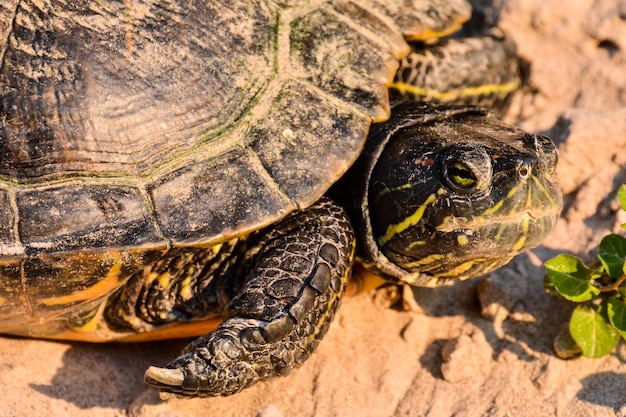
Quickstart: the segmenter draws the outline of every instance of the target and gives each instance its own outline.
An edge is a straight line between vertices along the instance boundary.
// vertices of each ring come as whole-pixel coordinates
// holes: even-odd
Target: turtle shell
[[[471,8],[463,1],[416,1],[413,6],[399,0],[316,2],[231,1],[227,2],[148,0],[139,2],[87,0],[73,2],[21,0],[0,2],[1,64],[0,75],[0,332],[25,320],[46,318],[57,312],[107,296],[129,276],[174,247],[209,246],[273,223],[289,212],[313,203],[342,175],[360,153],[371,122],[389,117],[387,89],[400,60],[408,51],[406,38],[426,38],[447,32],[468,17]]]

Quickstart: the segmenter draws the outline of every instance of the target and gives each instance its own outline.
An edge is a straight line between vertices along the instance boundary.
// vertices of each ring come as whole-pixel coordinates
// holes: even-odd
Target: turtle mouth
[[[517,212],[512,212],[505,215],[489,216],[476,216],[471,218],[449,217],[440,225],[436,227],[437,233],[442,234],[455,235],[458,242],[478,241],[479,243],[471,245],[473,253],[477,246],[483,246],[488,251],[496,250],[498,253],[509,252],[510,257],[522,251],[539,245],[557,221],[559,211],[552,208],[529,207]],[[477,235],[481,237],[476,239]]]
[[[408,270],[417,267],[427,274],[430,268],[422,266],[429,265],[434,269],[445,268],[455,269],[454,265],[466,263],[470,261],[475,264],[491,262],[498,259],[504,259],[509,260],[520,252],[538,246],[552,228],[558,218],[558,211],[538,208],[534,207],[506,215],[493,216],[489,217],[477,216],[471,218],[447,216],[442,224],[436,227],[434,245],[442,250],[434,249],[429,256],[412,256],[406,253],[399,254],[405,257],[405,261],[402,266]]]
[[[521,252],[539,246],[556,222],[558,217],[558,211],[533,208],[505,216],[492,217],[488,219],[475,218],[464,222],[453,221],[438,230],[442,237],[447,236],[446,240],[456,246],[452,251],[457,262],[471,259],[476,264],[482,259],[484,264],[494,260],[503,259],[510,259]],[[487,268],[491,270],[496,268]]]
[[[506,216],[493,217],[488,219],[474,218],[470,220],[457,218],[449,220],[447,224],[439,227],[437,233],[439,242],[446,250],[437,250],[431,254],[420,259],[408,257],[398,265],[408,271],[418,271],[433,278],[433,283],[441,283],[447,281],[463,280],[488,273],[506,264],[519,253],[539,245],[554,225],[558,217],[553,211],[534,208]]]
[[[409,274],[404,279],[410,282],[414,274],[429,276],[439,282],[461,280],[488,273],[506,264],[519,253],[540,245],[557,221],[562,205],[562,199],[555,182],[545,178],[541,181],[533,177],[501,193],[492,192],[487,194],[492,200],[476,200],[465,197],[457,199],[433,195],[433,201],[420,207],[425,207],[424,222],[415,224],[408,228],[403,239],[387,243],[382,250],[386,257]],[[434,210],[425,210],[438,204]],[[447,211],[447,215],[436,216]]]
[[[527,249],[534,248],[540,244],[553,227],[557,220],[558,216],[558,212],[533,209],[524,211],[515,216],[511,216],[491,219],[488,225],[482,225],[481,230],[483,238],[494,241],[501,249],[499,250],[503,252],[508,249],[511,257]]]
[[[447,216],[435,230],[436,239],[432,240],[438,242],[432,253],[426,256],[415,257],[405,254],[404,262],[399,262],[399,266],[408,271],[416,271],[432,277],[438,282],[453,280],[461,280],[488,273],[504,265],[521,252],[539,246],[556,222],[560,211],[559,200],[555,204],[523,206],[518,210],[513,210],[506,213],[502,212],[465,217]]]
[[[481,215],[470,217],[447,216],[441,224],[434,228],[440,233],[451,233],[463,231],[467,232],[472,231],[476,231],[498,225],[502,226],[516,224],[523,224],[528,222],[553,224],[558,216],[558,212],[551,210],[532,207],[516,212],[512,212],[506,215],[490,216],[485,216]]]

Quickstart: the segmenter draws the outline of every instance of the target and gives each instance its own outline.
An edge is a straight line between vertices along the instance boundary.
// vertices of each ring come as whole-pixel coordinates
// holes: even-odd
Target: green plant
[[[545,262],[547,277],[543,284],[549,293],[558,294],[566,299],[580,304],[573,311],[569,325],[569,334],[584,356],[589,357],[599,357],[610,353],[622,337],[626,338],[626,238],[616,234],[611,234],[604,237],[599,245],[598,262],[594,265],[588,266],[579,258],[566,254],[561,254]],[[617,193],[622,210],[626,210],[626,185],[622,185]],[[565,357],[572,356],[560,350],[557,341],[556,346],[557,353]],[[621,227],[626,229],[625,223]]]

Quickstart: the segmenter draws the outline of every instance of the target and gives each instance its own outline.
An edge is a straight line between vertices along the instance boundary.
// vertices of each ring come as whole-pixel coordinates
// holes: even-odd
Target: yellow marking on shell
[[[459,246],[464,246],[468,244],[469,243],[469,239],[466,235],[460,234],[461,235],[457,235],[457,242]]]
[[[437,199],[436,194],[431,194],[426,200],[413,214],[409,216],[401,222],[397,224],[389,225],[385,234],[385,235],[379,238],[379,245],[384,246],[388,242],[396,235],[402,232],[408,228],[415,225],[419,223],[426,209],[430,204],[434,203]]]
[[[493,94],[499,94],[512,92],[517,90],[521,83],[517,80],[513,82],[500,84],[487,84],[476,87],[468,87],[455,90],[443,91],[432,90],[402,82],[393,82],[389,87],[402,93],[406,93],[418,97],[423,97],[435,99],[441,101],[451,101],[466,97]]]
[[[0,295],[0,306],[4,305],[6,302],[7,301],[5,297],[1,297]]]
[[[177,323],[171,326],[164,326],[151,331],[138,333],[126,334],[121,334],[99,329],[101,331],[94,333],[90,333],[73,329],[50,336],[46,338],[57,340],[67,340],[88,342],[92,343],[101,342],[141,342],[185,338],[205,335],[216,328],[223,320],[220,316],[196,321],[181,323]]]
[[[113,291],[119,286],[119,280],[123,264],[117,263],[112,266],[103,278],[93,285],[89,287],[64,296],[60,296],[47,298],[41,300],[41,303],[49,307],[53,306],[64,305],[82,301],[91,300]]]
[[[223,245],[222,243],[214,245],[210,248],[214,255],[217,255],[220,251]]]
[[[175,339],[192,337],[205,335],[219,326],[224,319],[220,317],[214,317],[197,321],[182,323],[178,323],[168,326],[147,332],[131,334],[117,339],[120,342],[138,342]]]

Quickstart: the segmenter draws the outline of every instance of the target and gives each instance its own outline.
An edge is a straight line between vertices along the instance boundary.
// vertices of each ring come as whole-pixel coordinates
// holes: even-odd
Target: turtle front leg
[[[214,331],[193,341],[179,357],[164,368],[150,367],[145,373],[145,382],[160,389],[162,396],[212,396],[233,394],[257,382],[274,376],[285,375],[301,365],[312,353],[327,330],[344,293],[350,274],[354,251],[354,232],[343,210],[328,199],[324,199],[307,209],[290,215],[276,225],[245,241],[248,245],[242,266],[236,266],[233,280],[227,284],[237,286],[236,281],[244,278],[241,288],[227,306],[225,321]]]

